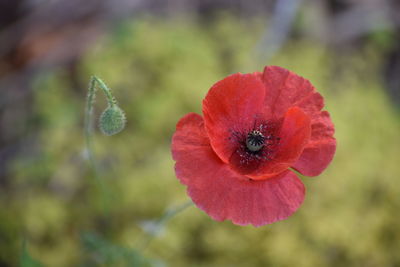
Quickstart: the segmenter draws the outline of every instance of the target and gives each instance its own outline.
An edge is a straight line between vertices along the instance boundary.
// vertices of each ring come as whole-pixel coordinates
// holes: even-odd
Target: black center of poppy
[[[248,150],[252,152],[256,152],[262,149],[265,143],[265,138],[263,134],[260,131],[256,130],[252,130],[254,131],[249,132],[246,138],[246,146]]]
[[[244,129],[241,131],[230,130],[231,134],[228,139],[231,144],[235,149],[230,158],[230,163],[234,166],[236,170],[240,170],[242,174],[249,173],[261,164],[274,159],[277,150],[280,144],[280,137],[277,136],[279,132],[281,121],[276,121],[267,121],[261,122],[255,121],[253,125],[250,129]]]

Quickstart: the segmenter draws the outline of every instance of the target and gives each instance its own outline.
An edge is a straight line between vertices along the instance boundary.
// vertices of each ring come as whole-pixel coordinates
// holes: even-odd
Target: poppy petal
[[[307,176],[316,176],[320,174],[329,164],[333,158],[336,148],[336,141],[333,136],[334,132],[334,127],[328,112],[322,111],[319,116],[314,118],[313,123],[311,127],[311,136],[310,140],[308,144],[301,155],[298,160],[293,166],[294,169]]]
[[[176,162],[175,169],[177,176],[183,184],[187,183],[186,179],[191,177],[188,175],[182,175],[179,173],[188,173],[192,172],[197,173],[204,172],[208,172],[209,166],[198,161],[190,159],[194,158],[211,157],[222,164],[222,162],[215,154],[212,150],[205,154],[204,147],[208,150],[210,149],[210,143],[204,128],[203,118],[199,115],[195,113],[190,113],[181,118],[177,124],[175,132],[172,139],[172,154],[173,158]],[[192,179],[192,183],[197,182]],[[191,158],[187,157],[191,154]]]
[[[286,171],[268,180],[254,181],[231,170],[227,164],[223,163],[213,150],[211,146],[207,141],[207,136],[201,116],[191,113],[182,118],[178,123],[176,132],[173,137],[172,146],[173,157],[176,162],[175,168],[177,176],[183,184],[187,185],[189,194],[195,204],[216,220],[221,221],[227,219],[238,225],[252,224],[258,226],[272,223],[276,221],[285,219],[295,212],[304,200],[305,189],[302,183],[292,171]]]
[[[273,117],[278,118],[284,115],[288,108],[295,106],[301,107],[306,114],[311,116],[313,114],[320,111],[324,105],[322,96],[318,93],[309,81],[298,75],[286,69],[276,66],[267,66],[261,76],[266,89],[265,100],[265,108]]]
[[[267,111],[273,116],[278,117],[282,115],[288,107],[295,106],[299,107],[311,118],[311,135],[309,143],[304,149],[298,160],[293,166],[297,170],[304,175],[311,176],[319,175],[330,163],[335,153],[336,147],[336,141],[333,136],[334,132],[334,126],[330,119],[328,112],[320,110],[324,107],[324,102],[323,98],[314,88],[309,81],[286,69],[275,66],[267,66],[261,76],[266,88],[266,94],[265,103]]]
[[[279,135],[281,142],[276,153],[274,159],[263,164],[258,167],[255,172],[246,175],[256,180],[269,178],[272,176],[282,172],[285,170],[298,160],[309,140],[311,132],[310,119],[299,107],[292,107],[286,112]]]
[[[205,127],[209,137],[212,148],[222,160],[227,163],[234,150],[236,149],[236,143],[228,141],[233,132],[242,132],[244,128],[247,130],[252,128],[255,119],[259,114],[262,109],[265,95],[265,88],[258,74],[244,74],[236,73],[214,84],[203,101],[203,110]]]

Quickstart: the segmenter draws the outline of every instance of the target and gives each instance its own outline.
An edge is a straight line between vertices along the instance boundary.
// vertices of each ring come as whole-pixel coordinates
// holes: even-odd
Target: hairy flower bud
[[[99,121],[99,126],[102,133],[109,136],[118,133],[124,129],[126,121],[126,118],[124,112],[116,105],[112,105],[114,106],[109,106],[102,114]]]

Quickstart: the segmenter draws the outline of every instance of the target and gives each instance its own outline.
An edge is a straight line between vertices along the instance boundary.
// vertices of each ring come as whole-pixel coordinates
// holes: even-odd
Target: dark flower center
[[[235,169],[236,170],[243,174],[249,173],[257,169],[260,165],[272,160],[273,160],[280,144],[279,130],[282,122],[278,120],[274,121],[254,122],[254,126],[250,129],[246,131],[231,131],[231,135],[229,138],[230,142],[234,142],[236,146],[236,150],[232,154],[230,158],[230,162]]]
[[[254,131],[249,132],[246,139],[246,146],[248,150],[252,152],[256,152],[263,148],[265,142],[265,138],[261,132],[257,130],[252,130]]]

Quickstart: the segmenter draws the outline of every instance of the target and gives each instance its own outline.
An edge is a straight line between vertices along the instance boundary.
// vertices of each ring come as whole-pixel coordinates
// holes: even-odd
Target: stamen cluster
[[[276,136],[277,129],[278,127],[277,123],[266,122],[261,124],[257,128],[256,124],[251,130],[246,133],[233,132],[230,140],[234,142],[237,148],[235,152],[236,156],[233,156],[240,158],[239,163],[242,167],[246,168],[251,166],[255,164],[257,165],[263,161],[268,161],[273,159],[276,151],[279,144],[280,138]]]

